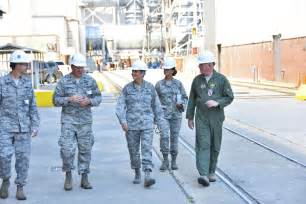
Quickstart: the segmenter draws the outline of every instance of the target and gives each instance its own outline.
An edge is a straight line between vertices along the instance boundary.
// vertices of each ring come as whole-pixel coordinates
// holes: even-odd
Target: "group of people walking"
[[[31,60],[25,52],[17,50],[11,54],[10,61],[11,72],[0,79],[0,176],[2,183],[0,190],[0,199],[6,199],[9,195],[9,191],[11,172],[11,159],[14,152],[16,157],[15,166],[17,176],[14,183],[17,185],[16,198],[19,200],[27,200],[24,190],[28,173],[31,148],[31,137],[35,137],[38,133],[39,125],[39,116],[36,105],[35,97],[30,78],[26,76],[26,71]],[[64,185],[64,189],[68,191],[73,188],[72,171],[74,168],[74,161],[76,149],[78,147],[78,172],[81,176],[81,186],[84,190],[93,188],[88,179],[88,175],[90,171],[91,152],[94,141],[94,137],[92,129],[92,118],[91,107],[100,105],[101,99],[101,93],[95,80],[88,75],[84,74],[84,67],[86,67],[86,58],[80,54],[75,54],[70,58],[71,73],[63,77],[58,83],[55,89],[53,97],[53,105],[62,107],[61,120],[61,134],[58,143],[60,147],[60,154],[63,162],[62,169],[66,174]]]
[[[188,101],[183,83],[173,77],[177,74],[175,59],[171,58],[165,58],[163,66],[165,77],[154,86],[148,82],[144,78],[148,66],[140,59],[132,64],[132,74],[133,80],[124,87],[118,99],[116,107],[116,114],[126,137],[130,158],[131,168],[135,171],[134,184],[141,184],[141,167],[144,174],[144,187],[149,187],[155,184],[155,180],[151,174],[153,168],[152,157],[152,144],[155,124],[160,131],[160,149],[163,155],[163,160],[159,170],[164,171],[169,169],[177,170],[178,142],[182,119],[182,114],[186,109],[186,117],[188,121],[188,125],[191,129],[196,128],[196,164],[199,174],[198,182],[205,186],[216,180],[215,171],[222,138],[222,126],[224,119],[224,107],[230,104],[233,99],[232,89],[226,77],[214,70],[215,61],[213,53],[207,51],[198,57],[200,74],[193,80]],[[30,79],[25,76],[26,71],[30,58],[22,51],[15,51],[11,56],[10,60],[11,72],[0,79],[0,176],[2,183],[0,190],[0,198],[4,199],[9,196],[9,191],[11,172],[11,158],[15,151],[16,162],[15,167],[17,175],[15,182],[17,186],[16,196],[17,200],[26,200],[24,189],[28,172],[31,147],[31,137],[35,137],[38,133],[40,120]],[[60,154],[63,162],[62,169],[66,174],[63,188],[68,191],[73,189],[73,182],[72,173],[76,149],[78,147],[78,172],[81,177],[81,186],[84,190],[93,188],[88,177],[90,170],[91,153],[94,142],[94,135],[92,129],[92,118],[91,107],[101,104],[101,94],[95,80],[83,72],[86,65],[86,58],[80,54],[76,54],[71,57],[70,62],[72,70],[70,74],[64,76],[58,83],[54,91],[53,100],[54,105],[62,107],[61,120],[61,133],[58,143],[60,147]],[[169,153],[172,157],[169,162]]]
[[[123,89],[117,103],[116,113],[123,130],[126,136],[131,162],[131,167],[135,172],[135,178],[133,182],[137,184],[141,182],[140,163],[145,174],[144,186],[148,187],[155,184],[155,180],[149,176],[152,169],[152,145],[154,126],[155,122],[160,131],[160,148],[163,155],[163,161],[160,170],[164,171],[168,169],[177,170],[178,168],[177,162],[179,134],[182,120],[182,114],[186,108],[186,117],[188,120],[188,126],[192,129],[196,126],[196,164],[199,174],[198,183],[209,187],[209,183],[216,181],[215,173],[218,156],[220,151],[222,135],[222,127],[224,119],[224,107],[230,104],[233,100],[234,96],[229,82],[224,75],[218,73],[214,70],[215,62],[214,54],[210,51],[206,51],[198,57],[198,66],[200,70],[200,74],[193,80],[190,92],[189,101],[182,83],[173,77],[177,74],[175,59],[171,58],[165,58],[163,66],[165,78],[156,83],[155,87],[144,79],[147,68],[146,64],[142,61],[136,61],[132,67],[132,73],[133,81],[127,84]],[[171,153],[171,167],[168,157]],[[142,160],[140,158],[140,144]]]

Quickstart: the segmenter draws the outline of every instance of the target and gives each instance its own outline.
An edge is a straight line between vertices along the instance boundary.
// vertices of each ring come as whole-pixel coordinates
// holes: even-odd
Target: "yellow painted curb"
[[[36,101],[38,107],[52,107],[54,106],[52,100],[53,95],[54,91],[52,90],[35,90],[34,93],[35,93]]]
[[[299,100],[306,100],[306,84],[302,84],[304,85],[301,85],[296,93],[296,94],[295,98]]]

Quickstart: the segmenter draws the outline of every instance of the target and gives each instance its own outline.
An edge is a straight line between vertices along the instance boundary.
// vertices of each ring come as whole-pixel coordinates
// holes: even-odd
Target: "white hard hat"
[[[210,63],[215,62],[215,58],[213,53],[210,51],[204,51],[203,53],[198,56],[198,64]]]
[[[31,62],[31,58],[23,51],[21,50],[17,50],[13,52],[10,57],[10,62],[13,63],[29,63]]]
[[[72,55],[70,59],[70,65],[73,65],[79,67],[85,67],[87,66],[86,61],[86,60],[85,56],[79,53],[75,53],[77,54]]]
[[[172,69],[176,67],[176,62],[174,58],[170,57],[169,57],[164,60],[163,69]]]
[[[147,70],[147,66],[145,62],[141,60],[139,60],[135,61],[132,65],[132,69],[133,71],[140,70],[146,71]]]

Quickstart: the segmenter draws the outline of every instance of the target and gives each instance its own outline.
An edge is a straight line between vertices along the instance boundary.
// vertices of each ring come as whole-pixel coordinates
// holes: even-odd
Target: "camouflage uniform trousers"
[[[15,168],[17,175],[15,180],[15,184],[19,186],[23,186],[26,184],[26,180],[28,175],[29,164],[31,148],[31,133],[28,132],[24,133],[15,133],[1,132],[0,139],[0,177],[3,179],[11,177],[11,160],[15,151]]]
[[[181,128],[181,124],[182,118],[175,118],[171,119],[165,119],[165,122],[167,122],[170,130],[170,154],[173,155],[177,155],[178,153],[178,147],[179,133]],[[160,151],[164,154],[169,154],[169,140],[168,133],[165,137],[165,134],[161,134],[160,137]]]
[[[91,160],[91,153],[92,147],[94,143],[94,138],[92,130],[92,124],[83,124],[79,125],[75,124],[67,124],[63,123],[61,130],[61,135],[58,143],[60,147],[60,152],[63,163],[63,167],[62,168],[64,172],[71,171],[74,167],[74,162],[76,147],[78,147],[78,172],[79,174],[91,172],[89,168]]]
[[[126,135],[127,143],[130,156],[131,166],[132,169],[137,169],[141,167],[141,163],[139,148],[140,150],[140,143],[141,145],[142,166],[142,171],[152,171],[153,164],[152,163],[152,151],[153,133],[153,129],[147,129],[145,130],[128,130],[127,134]]]

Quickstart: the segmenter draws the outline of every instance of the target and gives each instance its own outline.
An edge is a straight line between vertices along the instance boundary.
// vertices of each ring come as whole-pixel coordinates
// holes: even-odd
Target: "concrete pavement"
[[[91,190],[85,190],[80,188],[80,177],[74,170],[73,177],[74,181],[73,190],[69,192],[64,191],[63,187],[64,179],[64,174],[61,170],[61,160],[59,154],[59,148],[57,144],[58,138],[60,134],[60,108],[44,108],[38,109],[41,115],[42,123],[39,136],[33,139],[32,146],[32,153],[28,183],[25,187],[28,200],[21,203],[26,204],[84,204],[107,203],[111,204],[130,203],[136,204],[144,203],[148,204],[153,203],[175,203],[179,204],[188,203],[187,199],[175,181],[169,174],[161,173],[159,171],[160,162],[156,154],[153,154],[153,160],[155,167],[153,175],[157,182],[154,186],[149,189],[145,189],[142,184],[136,185],[132,183],[133,175],[133,171],[130,169],[129,156],[125,139],[114,113],[114,103],[107,102],[94,109],[94,123],[93,128],[95,136],[95,144],[93,150],[91,169],[91,174],[89,174],[89,178],[94,188]],[[0,199],[0,204],[13,204],[21,202],[15,199],[16,186],[12,183],[16,175],[13,175],[10,190],[10,195],[8,199],[4,200]]]

